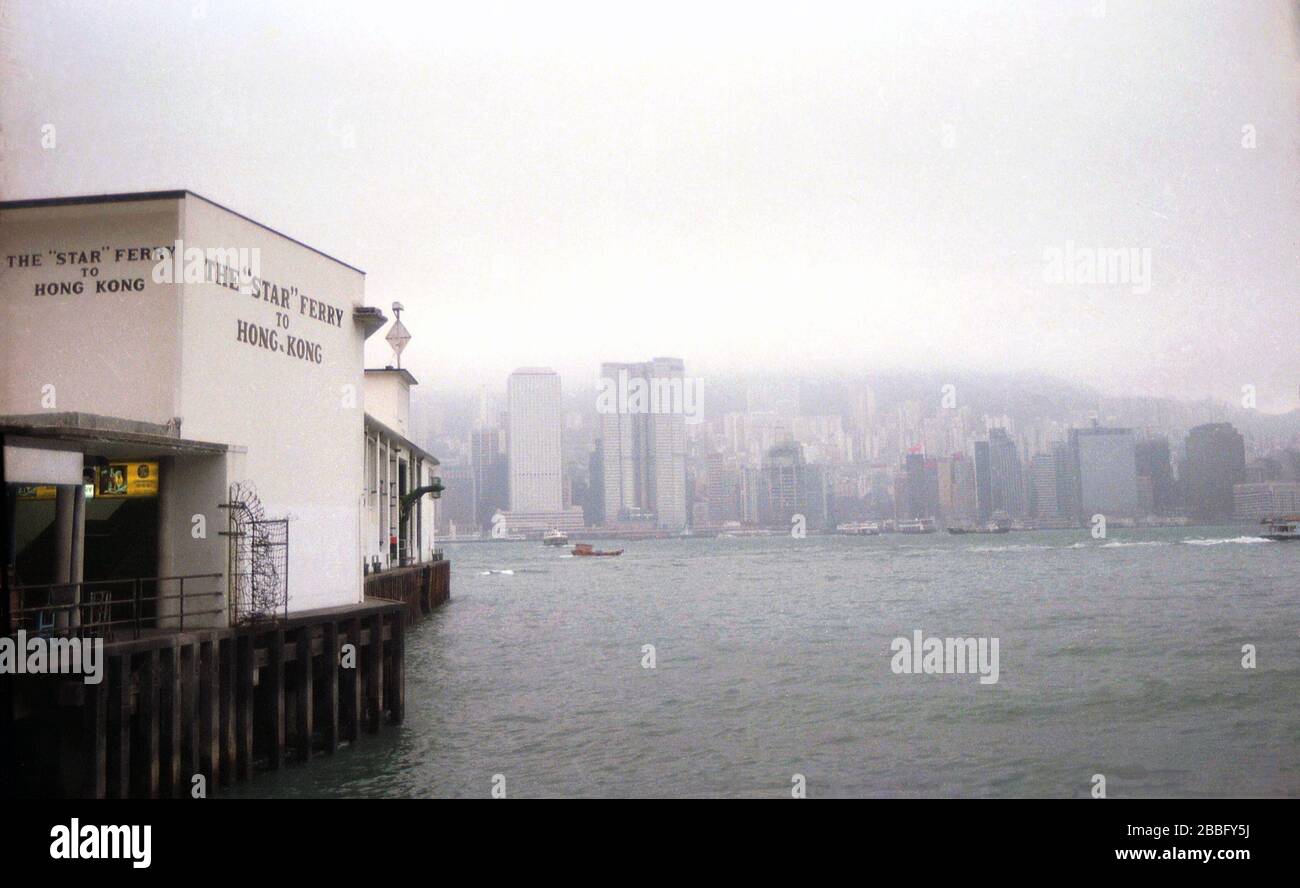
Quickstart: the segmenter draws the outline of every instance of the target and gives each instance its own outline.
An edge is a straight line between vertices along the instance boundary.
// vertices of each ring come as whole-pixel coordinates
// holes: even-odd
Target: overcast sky
[[[1239,398],[1242,384],[1255,384],[1262,409],[1300,405],[1300,65],[1295,6],[1283,0],[1161,3],[1085,0],[1028,3],[792,5],[491,3],[79,2],[4,0],[0,55],[0,186],[6,199],[187,187],[366,270],[370,303],[404,302],[413,339],[404,362],[428,383],[500,387],[512,367],[547,363],[589,385],[601,361],[680,355],[692,376],[727,369],[1004,368],[1042,370],[1118,393]],[[1128,280],[1098,285],[1050,281],[1044,251],[1067,247],[1150,251],[1150,287]],[[44,125],[55,125],[56,147],[41,147]],[[387,357],[377,336],[371,361]]]

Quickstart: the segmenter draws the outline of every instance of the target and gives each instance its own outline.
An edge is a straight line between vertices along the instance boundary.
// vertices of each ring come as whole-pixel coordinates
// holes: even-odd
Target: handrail
[[[40,635],[85,635],[112,634],[114,626],[131,626],[136,639],[146,624],[177,620],[177,631],[184,631],[185,619],[226,613],[224,607],[199,610],[185,609],[186,597],[225,597],[225,590],[188,591],[185,587],[186,580],[223,578],[223,573],[100,580],[88,580],[16,586],[19,606],[10,613],[16,628],[35,619],[35,629]],[[56,591],[87,590],[108,596],[87,601],[80,595],[83,600],[60,603],[53,600]],[[167,601],[179,601],[178,614],[159,614],[156,606]],[[46,603],[31,604],[31,593],[49,589]],[[171,595],[158,586],[167,582],[179,582],[180,591]],[[143,586],[148,583],[155,583],[155,594],[146,595]],[[147,616],[144,612],[146,603],[155,605],[154,613]],[[116,615],[129,606],[129,616],[119,619]],[[126,586],[126,592],[113,592]],[[61,621],[59,614],[67,614]]]

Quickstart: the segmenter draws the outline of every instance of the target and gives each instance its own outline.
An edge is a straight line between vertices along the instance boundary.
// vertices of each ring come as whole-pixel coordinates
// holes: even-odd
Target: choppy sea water
[[[407,720],[332,756],[260,777],[227,793],[244,797],[303,796],[487,797],[500,774],[508,796],[789,797],[795,773],[805,777],[808,796],[1086,797],[1101,773],[1109,796],[1300,796],[1300,544],[1269,543],[1225,527],[1111,531],[1108,540],[1093,540],[1087,531],[1039,531],[1004,535],[690,539],[607,543],[627,550],[621,558],[573,558],[565,551],[522,542],[449,545],[453,600],[407,636]],[[998,637],[999,681],[983,686],[976,675],[899,675],[891,671],[891,640],[919,629],[927,635]],[[1241,666],[1246,643],[1256,646],[1257,668]],[[646,644],[655,646],[655,669],[642,667]]]

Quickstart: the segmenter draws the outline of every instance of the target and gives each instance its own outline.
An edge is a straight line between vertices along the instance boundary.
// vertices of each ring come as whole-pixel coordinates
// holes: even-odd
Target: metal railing
[[[155,627],[184,632],[186,619],[204,618],[225,614],[224,589],[202,591],[186,590],[186,581],[221,580],[223,573],[56,583],[15,586],[19,605],[11,614],[13,631],[25,630],[29,635],[119,638],[126,634],[138,640],[142,629]],[[217,598],[216,605],[195,609],[193,599]],[[175,612],[164,612],[163,602],[177,601]],[[168,595],[162,588],[165,583],[176,583],[177,591]]]
[[[394,560],[391,555],[387,564],[379,556],[373,555],[363,559],[363,574],[368,577],[388,571],[408,567],[439,562],[445,560],[442,548],[437,548],[432,550],[428,558],[424,558],[422,552],[413,557],[408,554],[400,555]],[[399,546],[399,553],[408,552],[405,548]]]

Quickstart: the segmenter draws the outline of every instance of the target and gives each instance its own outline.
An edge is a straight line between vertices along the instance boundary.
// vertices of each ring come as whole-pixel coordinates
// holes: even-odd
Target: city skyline
[[[515,531],[539,533],[547,523],[573,530],[576,512],[585,527],[624,532],[669,532],[730,526],[783,527],[796,516],[814,533],[857,521],[936,522],[938,527],[1022,526],[1079,527],[1100,517],[1118,526],[1257,520],[1292,504],[1300,483],[1300,425],[1227,405],[1183,404],[1166,399],[1100,400],[1089,410],[1062,394],[1049,398],[1009,406],[976,386],[945,383],[920,400],[915,387],[900,390],[886,377],[824,390],[801,378],[738,381],[705,398],[707,380],[687,376],[681,358],[659,358],[643,362],[602,362],[594,385],[564,392],[562,378],[548,368],[547,423],[562,441],[550,458],[560,474],[565,512],[510,525]],[[433,447],[446,455],[444,475],[468,481],[451,487],[440,508],[440,532],[486,533],[494,494],[482,483],[486,473],[508,471],[511,431],[516,426],[509,403],[493,410],[494,397],[486,385],[476,395],[472,418],[462,417]],[[691,424],[680,402],[627,399],[628,381],[696,391]],[[661,453],[654,443],[657,427],[665,440],[682,442]],[[1238,456],[1224,455],[1223,446],[1236,447]]]

